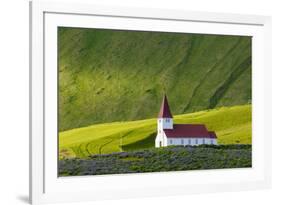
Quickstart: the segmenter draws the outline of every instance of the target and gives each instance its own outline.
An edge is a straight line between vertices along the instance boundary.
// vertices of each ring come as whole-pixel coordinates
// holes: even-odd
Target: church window
[[[173,144],[172,140],[170,140],[170,144]]]
[[[203,144],[205,144],[205,139],[201,140],[203,141]]]
[[[181,140],[181,144],[183,145],[184,144],[184,140],[182,138]]]
[[[198,144],[198,139],[196,139],[195,142],[195,144]]]
[[[188,143],[190,146],[191,142],[191,139],[188,139]]]

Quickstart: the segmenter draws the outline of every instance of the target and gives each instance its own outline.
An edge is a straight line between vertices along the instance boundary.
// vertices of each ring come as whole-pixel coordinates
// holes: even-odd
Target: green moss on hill
[[[166,33],[120,31],[89,29],[67,28],[59,28],[58,32],[59,48],[59,127],[60,131],[95,124],[118,121],[125,121],[145,119],[157,116],[164,90],[168,96],[171,109],[175,115],[223,106],[245,104],[251,101],[251,37]]]

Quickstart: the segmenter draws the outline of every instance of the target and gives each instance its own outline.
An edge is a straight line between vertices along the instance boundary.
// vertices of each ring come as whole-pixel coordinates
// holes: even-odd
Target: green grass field
[[[156,119],[149,119],[145,120],[142,120],[126,122],[119,122],[99,124],[65,131],[59,133],[59,151],[60,159],[74,157],[85,158],[90,155],[95,154],[103,154],[124,151],[129,151],[154,147],[154,142],[157,123]],[[208,129],[216,131],[219,144],[251,144],[252,139],[251,122],[251,105],[240,105],[242,106],[225,107],[186,114],[178,115],[174,115],[174,123],[202,123],[206,125]]]

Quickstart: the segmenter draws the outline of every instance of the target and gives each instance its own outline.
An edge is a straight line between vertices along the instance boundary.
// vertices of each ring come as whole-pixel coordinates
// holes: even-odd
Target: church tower
[[[155,147],[158,147],[167,146],[168,143],[164,136],[165,136],[164,131],[166,129],[173,129],[173,117],[171,113],[166,95],[164,95],[162,103],[158,117],[157,122],[158,127],[157,128],[157,135],[155,141]]]
[[[162,103],[158,117],[158,133],[160,134],[165,129],[173,129],[173,117],[170,111],[169,105],[168,102],[167,97],[168,96],[164,95]]]

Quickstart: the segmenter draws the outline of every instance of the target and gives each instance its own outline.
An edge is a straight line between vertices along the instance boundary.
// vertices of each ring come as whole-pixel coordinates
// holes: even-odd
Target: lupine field
[[[130,173],[151,172],[173,171],[194,170],[216,169],[231,168],[248,168],[252,166],[251,153],[251,145],[239,145],[221,145],[217,146],[213,145],[201,145],[197,147],[187,146],[174,146],[162,148],[154,148],[136,151],[126,152],[122,152],[98,155],[92,155],[87,158],[76,158],[59,160],[59,176],[66,176],[94,175]]]

